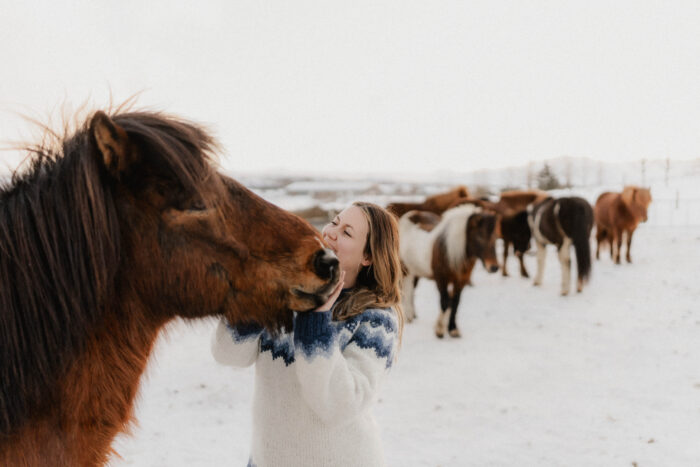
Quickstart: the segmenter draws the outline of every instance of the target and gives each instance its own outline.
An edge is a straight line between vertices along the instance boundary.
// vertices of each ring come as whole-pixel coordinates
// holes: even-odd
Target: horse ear
[[[125,130],[115,123],[102,111],[97,111],[93,117],[90,124],[90,132],[95,139],[98,148],[102,156],[102,161],[104,165],[113,175],[117,177],[126,170],[129,165],[130,159],[130,148],[128,135]]]

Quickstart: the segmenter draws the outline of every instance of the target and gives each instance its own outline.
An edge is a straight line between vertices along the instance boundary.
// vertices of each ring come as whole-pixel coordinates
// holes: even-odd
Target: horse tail
[[[573,197],[566,199],[560,199],[560,209],[559,218],[562,229],[566,235],[572,239],[576,255],[578,274],[578,278],[584,282],[590,277],[591,269],[591,259],[590,236],[593,224],[593,211],[589,203],[581,198]]]

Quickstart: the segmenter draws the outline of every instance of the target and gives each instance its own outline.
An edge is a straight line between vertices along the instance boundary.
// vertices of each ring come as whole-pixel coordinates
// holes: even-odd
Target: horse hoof
[[[461,334],[459,330],[458,329],[454,329],[450,331],[449,330],[449,335],[454,338],[460,338],[461,336]]]
[[[440,338],[440,339],[444,338],[444,334],[445,333],[436,331],[436,337]]]
[[[567,296],[569,293],[569,291],[562,291],[561,294],[561,296]]]

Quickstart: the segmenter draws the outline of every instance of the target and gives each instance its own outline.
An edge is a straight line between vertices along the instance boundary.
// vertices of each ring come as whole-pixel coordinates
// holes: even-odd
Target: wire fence
[[[651,225],[664,226],[693,226],[700,225],[700,198],[664,198],[660,199],[654,198],[648,210],[648,223]]]

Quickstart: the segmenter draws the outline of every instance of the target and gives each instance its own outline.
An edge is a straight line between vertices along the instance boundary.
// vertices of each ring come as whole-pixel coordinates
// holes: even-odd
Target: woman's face
[[[350,206],[337,215],[332,221],[323,228],[322,233],[324,239],[328,245],[335,253],[339,261],[341,270],[345,272],[345,288],[354,286],[360,267],[370,265],[371,260],[365,257],[364,253],[369,227],[366,217],[360,208],[356,206]]]

